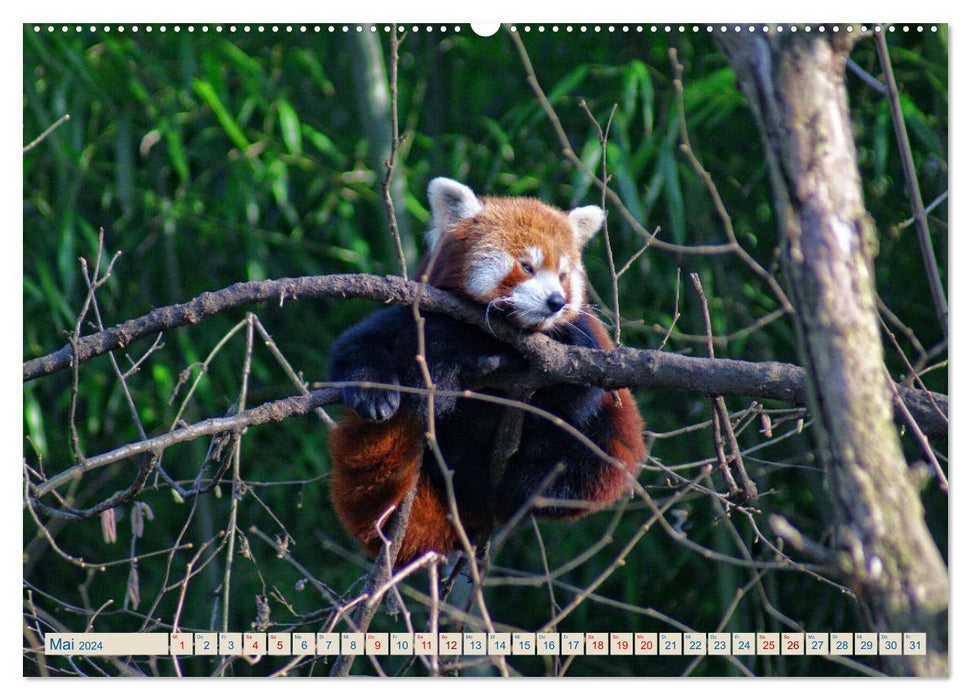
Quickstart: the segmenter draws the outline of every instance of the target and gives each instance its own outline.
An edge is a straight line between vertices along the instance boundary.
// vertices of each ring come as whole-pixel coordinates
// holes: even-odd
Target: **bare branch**
[[[948,336],[948,303],[936,260],[927,222],[926,213],[922,200],[912,153],[907,135],[899,96],[887,46],[885,32],[878,32],[876,38],[876,47],[887,88],[886,93],[902,164],[906,187],[917,230],[920,249],[935,309],[945,338]]]
[[[35,139],[23,148],[23,153],[26,153],[33,149],[46,139],[49,135],[64,123],[70,119],[70,114],[65,114],[46,129]]]
[[[77,355],[80,362],[164,330],[194,323],[232,309],[257,302],[342,297],[354,297],[395,304],[410,304],[418,300],[421,310],[445,314],[483,329],[516,348],[530,360],[539,386],[545,383],[589,384],[609,389],[628,387],[650,387],[706,394],[741,395],[805,405],[805,373],[801,367],[779,362],[752,363],[738,360],[697,358],[660,351],[625,347],[607,351],[563,345],[540,333],[524,335],[520,329],[494,318],[487,322],[480,306],[440,290],[396,277],[381,277],[360,274],[303,277],[241,283],[216,292],[207,292],[186,303],[157,309],[148,314],[77,340]],[[931,436],[946,436],[948,396],[902,386],[898,388],[902,399],[924,432]],[[23,363],[24,381],[53,373],[71,366],[73,347],[69,345],[46,356]]]

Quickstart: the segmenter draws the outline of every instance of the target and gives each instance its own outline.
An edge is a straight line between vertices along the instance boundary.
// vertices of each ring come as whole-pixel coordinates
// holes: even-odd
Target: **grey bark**
[[[875,631],[927,632],[927,656],[884,657],[892,673],[939,676],[948,674],[947,640],[948,573],[927,528],[919,495],[911,479],[892,417],[892,396],[884,366],[872,270],[875,234],[863,202],[844,79],[846,61],[852,42],[848,35],[815,32],[788,36],[719,36],[719,44],[731,63],[762,132],[780,232],[802,362],[807,371],[807,403],[813,416],[814,436],[836,508],[835,528],[841,573],[864,607],[864,614]]]

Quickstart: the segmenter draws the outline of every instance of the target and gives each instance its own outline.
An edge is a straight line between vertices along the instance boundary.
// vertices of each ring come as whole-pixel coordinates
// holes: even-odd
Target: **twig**
[[[106,282],[111,273],[111,268],[121,253],[116,253],[103,277],[98,278],[99,270],[97,262],[93,274],[89,275],[86,264],[82,264],[82,271],[88,290],[92,310],[95,316],[98,330],[103,331],[104,325],[97,298],[96,290]],[[129,373],[122,373],[114,354],[109,351],[108,356],[114,372],[118,378],[133,422],[140,437],[144,439],[146,435],[126,379]],[[97,260],[100,261],[104,240],[104,230],[100,228],[99,232]],[[157,340],[145,355],[137,362],[140,363],[159,345]]]
[[[310,392],[306,382],[294,370],[282,353],[270,334],[255,315],[253,321],[257,331],[263,339],[264,343],[268,349],[294,385],[299,389],[302,395],[308,396]],[[335,426],[336,422],[322,407],[318,407],[314,411],[322,421],[327,425],[331,427]]]
[[[719,459],[719,465],[729,487],[729,500],[741,504],[750,503],[756,499],[758,495],[756,486],[747,475],[728,411],[723,396],[717,395],[712,398],[713,425],[716,449]],[[699,276],[695,273],[691,273],[690,277],[701,302],[706,334],[710,340],[712,328],[707,300]],[[708,346],[709,359],[714,359],[714,345],[709,339]],[[727,462],[732,465],[741,485],[739,489]],[[723,451],[723,440],[727,443],[730,453],[726,456]]]
[[[72,521],[82,520],[90,518],[128,502],[140,493],[157,463],[159,459],[159,454],[150,452],[140,455],[136,475],[129,486],[89,508],[79,509],[68,507],[61,509],[50,507],[35,499],[33,503],[34,508],[48,517]]]
[[[660,231],[660,227],[656,227],[649,239],[640,249],[633,254],[617,273],[618,279],[626,273],[630,267],[649,247]]]
[[[114,349],[123,348],[146,336],[185,325],[192,325],[231,309],[260,302],[277,302],[282,306],[286,300],[357,297],[387,303],[410,304],[419,296],[425,310],[458,313],[469,320],[480,315],[475,304],[459,301],[447,293],[431,290],[424,294],[421,285],[398,278],[367,275],[326,275],[238,283],[217,292],[206,292],[185,303],[158,308],[146,315],[112,327],[102,332],[79,338],[77,342],[76,359],[79,363]],[[29,381],[70,367],[75,359],[75,349],[70,342],[59,350],[43,357],[23,362],[23,381]],[[468,314],[457,310],[464,306]]]
[[[23,148],[23,153],[27,153],[38,145],[50,135],[55,130],[64,123],[70,119],[70,114],[65,114],[61,117],[45,130],[35,139]]]
[[[619,276],[616,270],[609,233],[608,221],[605,215],[603,227],[603,235],[608,266],[608,270],[611,278],[612,304],[614,319],[614,344],[620,346],[621,320],[618,284]],[[610,179],[608,172],[607,159],[607,137],[618,105],[614,103],[607,121],[606,127],[602,128],[590,110],[585,100],[581,100],[580,105],[596,129],[601,149],[601,166],[602,172],[601,207],[606,213],[606,186]]]
[[[930,214],[935,209],[948,197],[949,191],[945,190],[935,198],[924,210],[925,216]],[[916,217],[912,216],[896,226],[896,230],[900,231],[915,223]]]
[[[241,433],[237,432],[234,436],[232,458],[232,484],[229,520],[226,530],[227,551],[222,586],[223,603],[222,608],[222,631],[227,633],[229,622],[231,579],[235,553],[235,543],[237,532],[238,504],[245,494],[244,485],[241,476],[240,454],[241,450]],[[251,362],[253,342],[253,318],[251,314],[247,316],[247,339],[242,376],[243,380],[236,413],[240,414],[245,412],[249,373]]]
[[[400,236],[395,208],[391,192],[391,188],[400,140],[397,108],[398,88],[398,50],[406,35],[403,33],[399,38],[396,24],[392,24],[390,36],[391,43],[390,86],[391,140],[389,157],[385,160],[386,170],[385,176],[382,182],[382,190],[384,201],[388,216],[390,232],[394,240],[401,270],[402,277],[408,278],[407,265]]]
[[[301,564],[289,551],[279,552],[276,541],[268,535],[260,530],[256,525],[250,525],[248,532],[258,537],[268,545],[277,550],[277,555],[285,561],[293,566],[317,591],[323,599],[332,605],[337,605],[337,600],[339,596],[324,583],[316,578],[314,574]]]
[[[204,420],[198,423],[174,430],[163,435],[132,443],[79,463],[31,489],[32,497],[39,498],[88,472],[115,462],[148,452],[163,451],[173,445],[218,433],[235,432],[245,427],[280,421],[293,416],[305,414],[317,406],[337,401],[340,393],[335,388],[312,393],[309,397],[292,397],[268,403],[232,416]]]
[[[686,487],[659,508],[651,499],[645,499],[652,512],[651,516],[644,522],[621,549],[610,564],[603,568],[601,572],[568,603],[551,620],[546,623],[546,627],[553,628],[565,619],[618,569],[625,564],[626,558],[645,534],[657,523],[661,524],[664,530],[670,532],[670,526],[664,517],[664,513],[676,504],[690,489]],[[698,480],[702,479],[708,472],[703,470]],[[685,538],[674,535],[678,540]]]
[[[412,507],[417,493],[418,485],[417,480],[396,505],[390,521],[390,538],[385,538],[379,530],[383,545],[381,551],[374,563],[363,591],[368,597],[368,603],[357,610],[354,620],[355,629],[366,631],[388,584],[397,581],[393,574],[393,569],[407,532]],[[391,75],[390,80],[391,108],[391,136],[390,153],[386,162],[386,173],[382,186],[385,203],[389,218],[389,227],[397,249],[402,276],[407,278],[408,272],[399,232],[391,188],[399,143],[397,101],[398,50],[406,34],[398,35],[397,24],[391,26]],[[420,314],[419,297],[415,297],[412,306],[418,340],[417,358],[428,393],[428,441],[434,442],[434,385],[430,376],[425,358],[424,318]],[[343,676],[349,673],[354,657],[345,654],[337,658],[331,670],[331,676]],[[437,557],[426,563],[431,574],[437,573]],[[427,270],[421,281],[423,292],[427,287]]]
[[[854,61],[850,58],[846,58],[846,64],[849,69],[868,85],[882,95],[887,95],[887,87],[882,83],[867,72]]]
[[[707,255],[732,253],[736,251],[736,246],[725,244],[689,246],[679,245],[656,239],[633,215],[619,196],[598,177],[574,151],[556,113],[539,83],[531,61],[518,33],[505,25],[524,67],[527,82],[539,102],[551,125],[560,144],[562,155],[604,193],[626,222],[646,241],[664,251],[677,253]]]
[[[816,542],[802,533],[783,516],[778,514],[770,514],[769,519],[769,525],[774,532],[798,550],[820,563],[830,567],[834,564],[835,556],[834,551]]]
[[[928,441],[927,437],[910,414],[899,395],[897,388],[888,371],[885,368],[885,374],[894,404],[904,413],[905,421],[923,450],[937,475],[939,486],[945,492],[949,490],[948,480]]]
[[[680,302],[681,269],[679,266],[676,271],[674,310],[672,316],[672,320],[670,325],[666,331],[658,348],[659,351],[666,345],[677,324],[680,319],[679,300]]]
[[[787,296],[774,276],[766,270],[740,245],[735,234],[731,217],[710,174],[704,167],[692,149],[688,135],[683,93],[683,67],[678,61],[676,49],[672,46],[669,50],[669,57],[674,74],[673,85],[675,90],[679,121],[681,148],[693,170],[702,180],[708,192],[733,252],[759,277],[763,280],[773,293],[786,313],[792,314],[794,310]]]
[[[674,331],[672,327],[666,330],[659,324],[654,324],[653,329],[657,332],[665,331],[667,335],[683,342],[700,343],[708,344],[709,340],[717,347],[725,347],[737,340],[746,337],[759,330],[766,327],[785,315],[785,311],[780,307],[768,313],[746,326],[725,335],[712,335],[710,338],[704,335]]]
[[[906,381],[909,382],[911,378],[917,383],[921,391],[923,391],[927,397],[931,399],[931,404],[935,409],[941,419],[945,424],[949,424],[949,418],[941,409],[934,404],[933,397],[924,383],[920,375],[910,362],[897,340],[895,335],[889,328],[882,318],[879,318],[881,326],[890,339],[909,372]],[[895,382],[891,382],[891,389],[896,390]],[[912,338],[912,342],[919,347],[916,338]],[[920,349],[922,356],[926,356],[921,347]]]
[[[911,149],[904,122],[899,95],[887,47],[885,32],[879,32],[876,37],[876,48],[887,87],[887,97],[904,174],[907,191],[917,230],[918,240],[935,309],[944,337],[948,338],[948,305],[932,244],[925,211],[921,196]]]
[[[405,535],[416,491],[413,486],[396,506],[389,521],[390,527],[389,537],[381,537],[384,543],[379,556],[375,559],[358,599],[364,605],[358,605],[350,623],[353,630],[366,632],[378,609],[378,604],[388,588],[387,584],[393,585],[406,576],[411,574],[415,569],[410,567],[397,578],[392,575],[392,568]],[[349,674],[355,656],[343,654],[335,660],[330,672],[331,677],[341,677]],[[427,561],[423,559],[422,563],[432,569],[437,567],[438,556]]]

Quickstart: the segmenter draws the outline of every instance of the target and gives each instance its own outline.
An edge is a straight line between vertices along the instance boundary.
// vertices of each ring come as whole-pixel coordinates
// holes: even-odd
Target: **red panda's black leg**
[[[531,403],[563,419],[586,436],[613,460],[608,462],[547,419],[531,414],[524,419],[523,434],[528,436],[507,466],[498,496],[500,517],[508,517],[539,495],[548,502],[533,512],[548,517],[572,517],[604,507],[632,489],[631,479],[646,456],[643,438],[643,422],[632,394],[625,389],[614,392],[583,385],[557,385],[538,390]],[[570,326],[553,335],[562,342],[583,347],[610,349],[612,345],[604,327],[595,319],[588,316],[579,318]],[[565,472],[540,494],[540,487],[557,465],[562,465]]]
[[[425,318],[425,359],[429,373],[437,389],[447,392],[457,392],[478,386],[482,379],[496,371],[522,369],[527,362],[508,345],[470,325],[440,314],[428,314]],[[409,350],[402,353],[397,367],[403,383],[408,386],[424,387],[425,383],[419,366],[414,359],[418,344],[416,331],[412,326],[400,340],[400,346]],[[427,420],[427,400],[423,395],[413,394],[402,398],[409,410],[423,420]],[[457,396],[443,394],[435,398],[435,417],[443,417],[455,410]]]
[[[414,323],[406,309],[398,307],[373,314],[362,322],[345,332],[337,341],[331,354],[329,379],[334,382],[369,382],[397,386],[400,382],[394,350],[396,340],[408,329],[408,323]],[[389,420],[398,410],[401,402],[401,392],[391,389],[367,388],[351,385],[341,388],[343,402],[365,420],[380,422]]]
[[[529,414],[524,420],[523,433],[530,435],[507,465],[498,493],[500,518],[509,517],[530,501],[537,505],[532,512],[544,517],[573,517],[602,508],[632,490],[632,479],[645,455],[642,433],[643,425],[632,396],[626,389],[618,392],[621,402],[619,406],[612,392],[594,390],[595,394],[584,399],[596,403],[585,419],[574,426],[613,459],[607,462],[581,442],[545,418]],[[562,465],[563,471],[544,491],[539,489],[558,465]]]

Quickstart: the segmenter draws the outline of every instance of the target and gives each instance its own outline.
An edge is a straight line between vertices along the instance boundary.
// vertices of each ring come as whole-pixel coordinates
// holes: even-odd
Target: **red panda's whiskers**
[[[582,328],[576,324],[567,320],[563,325],[571,328],[592,342],[595,342],[594,338]]]
[[[493,307],[500,308],[509,300],[509,297],[498,297],[493,299],[486,305],[485,316],[487,327],[490,333],[493,333],[489,317],[490,311]]]
[[[585,316],[591,318],[597,318],[593,313],[586,309],[581,307],[576,310],[577,315]]]

